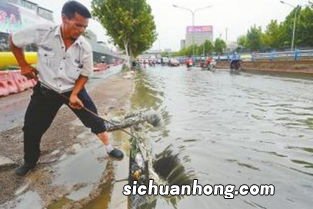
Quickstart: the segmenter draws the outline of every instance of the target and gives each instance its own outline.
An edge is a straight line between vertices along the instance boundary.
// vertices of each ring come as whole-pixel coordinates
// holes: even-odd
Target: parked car
[[[161,64],[164,65],[168,65],[169,61],[169,58],[165,57],[162,57],[161,60]]]
[[[170,65],[168,66],[179,66],[180,64],[178,60],[174,58],[172,58],[170,59],[168,64]]]

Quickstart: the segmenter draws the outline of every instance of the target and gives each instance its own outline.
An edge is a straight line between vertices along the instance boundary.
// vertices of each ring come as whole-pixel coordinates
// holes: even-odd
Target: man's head
[[[88,25],[89,18],[91,18],[91,15],[89,11],[85,6],[80,3],[76,1],[69,1],[64,4],[64,5],[62,9],[62,20],[63,38],[69,38],[73,40],[75,40],[84,32]]]

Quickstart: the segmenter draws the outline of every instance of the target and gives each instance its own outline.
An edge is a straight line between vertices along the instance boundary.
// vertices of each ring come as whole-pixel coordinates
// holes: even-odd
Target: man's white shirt
[[[21,30],[12,35],[12,40],[15,46],[22,48],[30,44],[35,44],[38,48],[38,58],[37,69],[39,73],[38,77],[40,82],[57,91],[60,93],[69,91],[73,89],[75,82],[80,75],[88,77],[93,73],[93,60],[91,47],[84,37],[81,36],[66,50],[61,34],[61,27],[47,24],[42,25],[38,25]]]

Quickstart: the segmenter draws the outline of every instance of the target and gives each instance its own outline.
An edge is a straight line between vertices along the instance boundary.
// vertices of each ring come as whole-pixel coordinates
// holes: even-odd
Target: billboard
[[[207,25],[205,26],[187,26],[187,33],[203,32],[205,33],[209,32],[213,32],[213,26],[211,25]]]
[[[13,5],[6,2],[0,2],[0,32],[10,33],[15,31],[21,28],[22,23],[21,19],[21,15],[18,7]]]
[[[37,9],[28,9],[16,4],[9,3],[6,1],[0,1],[0,32],[5,33],[12,33],[17,31],[23,28],[34,24],[51,22],[37,15]]]

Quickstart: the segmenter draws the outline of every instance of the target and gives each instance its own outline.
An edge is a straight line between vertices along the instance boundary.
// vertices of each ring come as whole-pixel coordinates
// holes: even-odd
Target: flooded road
[[[273,184],[275,188],[275,196],[237,196],[233,199],[226,199],[222,196],[185,196],[178,198],[159,197],[142,208],[224,208],[238,208],[242,209],[255,208],[292,209],[296,208],[307,209],[312,208],[313,180],[313,99],[312,92],[313,80],[296,78],[242,73],[238,75],[231,74],[227,71],[219,70],[214,73],[197,69],[187,71],[185,66],[174,68],[160,67],[148,68],[137,77],[136,92],[133,98],[133,108],[147,108],[151,107],[161,112],[164,118],[164,127],[149,133],[156,161],[154,166],[160,176],[170,184],[181,184],[188,183],[194,179],[198,179],[200,184],[233,184],[237,186],[244,184],[250,185]]]

